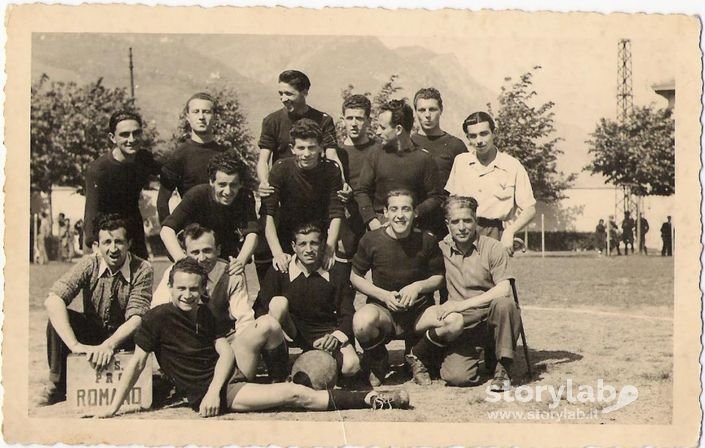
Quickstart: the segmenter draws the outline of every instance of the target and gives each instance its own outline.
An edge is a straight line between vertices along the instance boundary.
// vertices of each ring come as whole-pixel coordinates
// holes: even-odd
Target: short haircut
[[[393,126],[401,125],[408,133],[412,131],[414,120],[414,110],[403,100],[391,100],[381,106],[379,112],[380,114],[388,111],[391,112],[390,124]]]
[[[173,266],[169,274],[168,281],[168,285],[172,287],[174,278],[176,272],[182,272],[191,274],[195,274],[201,276],[202,282],[202,286],[205,288],[207,280],[207,273],[205,269],[195,260],[189,257],[185,257],[177,261]]]
[[[439,108],[443,111],[443,103],[442,98],[440,92],[436,88],[432,87],[424,88],[417,91],[414,97],[414,108],[418,107],[417,106],[418,99],[433,99],[437,100]]]
[[[393,197],[403,196],[407,196],[411,198],[413,208],[417,207],[416,206],[416,199],[412,191],[405,189],[394,189],[389,191],[386,195],[385,200],[385,207],[388,207],[389,203],[389,200]]]
[[[202,225],[198,223],[194,222],[187,225],[184,229],[181,235],[183,248],[185,248],[187,238],[194,240],[199,238],[205,234],[208,233],[212,234],[217,247],[218,241],[216,233],[213,229]]]
[[[247,167],[237,156],[233,151],[227,151],[216,155],[211,158],[208,165],[208,175],[210,180],[214,181],[218,171],[222,172],[228,175],[238,174],[241,182],[244,183],[247,175]]]
[[[311,83],[307,75],[300,71],[296,70],[287,70],[279,74],[278,82],[283,82],[290,85],[300,92],[309,90]]]
[[[303,118],[295,121],[290,130],[290,140],[293,146],[295,139],[305,139],[314,138],[320,145],[323,137],[321,127],[313,120],[307,118]]]
[[[478,111],[471,114],[464,120],[462,126],[463,130],[467,135],[467,128],[471,125],[475,125],[484,122],[488,122],[491,132],[495,132],[494,131],[496,127],[494,119],[487,113],[482,111]]]
[[[478,206],[478,202],[472,197],[464,196],[450,195],[446,200],[443,207],[444,209],[444,215],[446,219],[450,216],[450,211],[455,208],[461,208],[470,209],[473,213],[474,216],[476,216]]]
[[[114,134],[118,123],[124,121],[128,120],[132,120],[136,121],[141,128],[143,126],[143,122],[141,116],[135,112],[127,110],[121,110],[112,114],[109,120],[109,133]]]
[[[296,243],[296,235],[307,235],[311,233],[318,233],[320,237],[318,241],[322,241],[324,233],[319,225],[315,223],[304,223],[304,224],[297,226],[294,230],[292,234],[292,242]]]
[[[342,110],[343,115],[347,109],[363,109],[366,117],[369,117],[371,113],[371,102],[366,96],[359,94],[349,96],[343,103]]]
[[[131,239],[131,235],[130,235],[126,220],[121,215],[114,213],[107,214],[98,214],[94,219],[94,235],[95,241],[99,241],[99,231],[113,231],[122,228],[124,229],[127,239]]]
[[[187,101],[184,108],[185,112],[189,112],[189,106],[191,101],[197,99],[204,100],[208,101],[212,103],[214,108],[215,108],[216,104],[216,101],[214,97],[208,93],[204,92],[198,92],[194,94],[187,100]]]

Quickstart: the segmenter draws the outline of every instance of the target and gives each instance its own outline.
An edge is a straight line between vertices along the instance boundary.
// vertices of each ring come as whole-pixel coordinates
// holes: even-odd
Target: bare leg
[[[295,338],[297,333],[294,323],[289,314],[288,306],[288,302],[286,298],[282,296],[277,296],[272,298],[269,305],[269,315],[278,321],[282,329],[289,338]]]
[[[236,358],[238,367],[248,380],[253,380],[256,375],[257,366],[259,358],[259,354],[262,349],[272,349],[282,344],[283,340],[283,334],[281,328],[276,320],[268,314],[257,319],[254,324],[250,326],[240,333],[236,335],[232,344],[232,348]]]
[[[340,350],[343,357],[341,372],[344,377],[352,376],[356,374],[360,371],[360,360],[354,347],[352,343],[345,346]]]
[[[304,386],[292,383],[264,384],[253,384],[249,383],[242,387],[239,391],[230,404],[230,408],[239,412],[257,411],[261,410],[284,407],[302,409],[323,411],[328,409],[329,401],[329,395],[327,391],[316,391]]]

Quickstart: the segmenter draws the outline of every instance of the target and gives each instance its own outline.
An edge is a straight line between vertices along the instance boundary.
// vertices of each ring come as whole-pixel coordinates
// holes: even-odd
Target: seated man
[[[269,176],[269,183],[273,190],[271,194],[262,200],[261,214],[266,216],[265,236],[273,257],[273,266],[280,271],[286,271],[291,257],[291,241],[294,229],[303,224],[313,222],[327,229],[327,240],[324,247],[324,265],[328,267],[332,263],[335,249],[337,245],[341,220],[345,217],[344,208],[338,194],[343,187],[339,168],[334,162],[323,158],[322,133],[320,126],[312,120],[304,118],[292,124],[290,132],[292,157],[278,160],[274,165]]]
[[[197,223],[192,223],[185,228],[183,234],[183,242],[186,255],[195,260],[203,267],[207,275],[205,302],[213,315],[218,329],[226,335],[239,362],[239,369],[248,380],[255,380],[258,358],[261,350],[269,368],[270,377],[277,382],[286,379],[288,354],[280,326],[273,317],[263,316],[254,320],[253,302],[249,298],[246,282],[244,274],[233,274],[228,272],[228,263],[219,258],[220,246],[214,231]],[[171,268],[165,271],[162,280],[156,290],[152,302],[152,308],[172,301],[168,284]]]
[[[441,322],[452,330],[444,335],[434,328],[426,332],[423,345],[415,354],[426,362],[434,358],[433,352],[443,351],[440,374],[447,384],[457,386],[475,385],[479,382],[478,367],[480,361],[475,346],[484,346],[489,371],[495,370],[490,389],[499,392],[508,390],[512,387],[509,374],[521,325],[521,316],[513,298],[510,280],[514,278],[509,268],[509,257],[501,242],[478,233],[476,212],[478,205],[474,198],[451,196],[445,204],[445,213],[449,234],[439,243],[444,259],[449,300],[443,304],[432,308]]]
[[[311,224],[304,224],[295,230],[292,245],[295,254],[289,263],[288,272],[283,273],[271,268],[268,272],[258,298],[260,308],[268,310],[269,314],[277,319],[286,334],[294,340],[303,350],[320,349],[328,351],[335,357],[342,375],[349,377],[359,372],[359,359],[355,350],[352,326],[354,292],[348,280],[340,281],[341,276],[335,276],[322,268],[322,254],[323,234],[320,228]],[[345,269],[337,262],[332,269]]]
[[[285,407],[312,410],[328,410],[373,407],[407,407],[409,402],[406,391],[391,393],[347,391],[342,390],[318,391],[294,383],[260,384],[241,382],[241,376],[237,374],[236,359],[223,334],[217,330],[216,322],[208,307],[201,305],[198,300],[206,293],[207,272],[194,260],[188,258],[177,261],[171,271],[169,281],[171,302],[149,310],[145,315],[141,326],[135,336],[135,353],[125,368],[110,408],[103,416],[112,417],[119,409],[147,363],[149,353],[154,352],[164,373],[174,381],[178,390],[183,392],[193,410],[203,417],[215,416],[227,410],[243,412]]]
[[[392,190],[387,195],[384,213],[389,225],[366,233],[362,238],[353,261],[351,280],[354,287],[367,296],[367,303],[355,313],[353,320],[354,334],[364,351],[364,365],[370,370],[369,375],[370,382],[374,387],[382,383],[389,369],[388,356],[385,344],[395,338],[405,337],[408,347],[415,343],[421,333],[438,322],[434,314],[426,310],[434,304],[433,294],[443,283],[443,258],[434,236],[430,233],[413,228],[416,213],[414,199],[409,190]],[[415,355],[416,346],[405,358],[412,370],[416,382],[425,385],[430,383],[428,371]],[[365,273],[372,271],[371,281],[365,279]]]
[[[255,211],[255,202],[253,192],[244,187],[248,175],[246,165],[232,153],[226,152],[214,156],[209,160],[208,169],[209,183],[194,186],[184,195],[183,199],[171,214],[164,221],[160,233],[165,246],[174,261],[186,257],[176,235],[189,224],[198,223],[213,230],[220,245],[222,256],[230,261],[230,269],[235,275],[244,272],[244,266],[248,263],[257,244],[259,228]]]
[[[144,260],[128,252],[131,242],[127,223],[116,214],[98,215],[94,228],[97,235],[93,236],[93,253],[79,260],[71,269],[55,282],[45,302],[49,320],[47,328],[47,349],[51,386],[47,388],[43,401],[46,405],[66,400],[66,360],[69,353],[86,353],[89,362],[97,369],[103,368],[111,362],[114,353],[118,348],[131,349],[132,342],[131,337],[140,325],[142,315],[148,310],[152,291],[153,273],[151,265]],[[66,308],[79,293],[83,303],[83,314]]]

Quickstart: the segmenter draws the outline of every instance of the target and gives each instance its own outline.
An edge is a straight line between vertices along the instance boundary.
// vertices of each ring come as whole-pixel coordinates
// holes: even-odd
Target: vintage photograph
[[[22,42],[23,56],[26,118],[15,129],[23,146],[15,150],[27,175],[12,200],[21,203],[16,258],[28,280],[17,334],[19,367],[24,419],[58,431],[17,441],[241,444],[300,440],[292,431],[267,438],[267,425],[301,424],[314,432],[319,422],[335,443],[480,443],[483,439],[454,438],[425,424],[533,425],[540,432],[604,429],[605,442],[622,427],[654,427],[653,442],[696,441],[699,420],[697,362],[699,333],[697,156],[701,92],[697,18],[684,16],[475,13],[458,11],[296,10],[224,9],[194,12],[195,30],[163,25],[188,13],[165,8],[140,15],[141,22],[120,29],[88,23],[102,11],[126,16],[145,7],[95,7],[45,11],[75,18],[77,25],[57,29],[14,14],[31,25],[8,37]],[[263,425],[256,439],[227,434],[181,439],[182,427],[203,422]],[[175,428],[149,437],[70,435],[71,428],[118,428],[156,420]],[[366,424],[423,424],[425,435],[415,439],[362,436]],[[297,21],[315,25],[292,30],[280,25]]]

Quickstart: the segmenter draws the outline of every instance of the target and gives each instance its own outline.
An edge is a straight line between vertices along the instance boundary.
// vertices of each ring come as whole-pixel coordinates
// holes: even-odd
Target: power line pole
[[[132,47],[129,47],[129,61],[130,81],[131,97],[134,101],[135,97],[134,86],[133,60]]]

